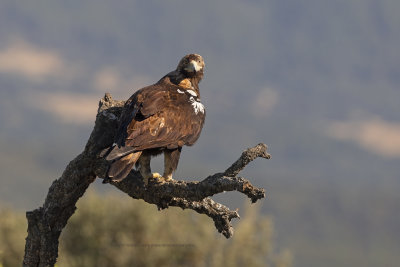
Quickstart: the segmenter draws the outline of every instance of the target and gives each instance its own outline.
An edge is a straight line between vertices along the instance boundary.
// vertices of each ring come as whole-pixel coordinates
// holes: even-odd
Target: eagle
[[[198,139],[202,130],[206,114],[205,108],[200,99],[199,84],[203,77],[205,64],[203,58],[197,54],[188,54],[181,59],[176,69],[168,73],[156,83],[138,90],[126,101],[119,119],[119,124],[113,145],[109,147],[105,159],[111,163],[107,173],[107,180],[120,181],[126,177],[135,165],[143,178],[146,186],[151,178],[161,183],[171,181],[173,173],[177,168],[183,146],[192,146]],[[151,173],[150,159],[164,152],[164,172],[162,176],[158,173]]]

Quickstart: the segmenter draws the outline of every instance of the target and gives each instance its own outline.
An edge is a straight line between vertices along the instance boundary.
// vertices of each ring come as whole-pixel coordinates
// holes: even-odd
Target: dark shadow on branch
[[[58,254],[58,241],[62,230],[66,225],[68,220],[76,210],[76,203],[96,177],[105,177],[109,163],[100,156],[102,150],[112,144],[118,124],[118,118],[121,112],[124,102],[112,100],[111,95],[107,93],[104,98],[100,100],[98,112],[94,128],[86,145],[84,151],[68,164],[61,177],[54,181],[50,188],[43,206],[26,214],[28,222],[28,234],[25,247],[24,266],[53,266],[56,262]],[[234,231],[231,222],[232,218],[239,218],[238,212],[229,210],[226,206],[213,201],[210,197],[216,194],[227,191],[238,191],[250,198],[253,203],[260,199],[265,197],[265,190],[254,186],[246,179],[237,176],[244,167],[258,157],[270,159],[270,155],[266,151],[268,147],[264,144],[260,144],[244,151],[238,160],[222,173],[216,173],[199,182],[174,181],[161,184],[151,183],[145,188],[142,178],[138,172],[132,171],[127,178],[118,183],[112,181],[111,184],[135,199],[142,199],[148,203],[157,205],[160,210],[172,206],[184,209],[191,209],[199,213],[204,214],[213,219],[216,229],[226,237],[231,237]]]

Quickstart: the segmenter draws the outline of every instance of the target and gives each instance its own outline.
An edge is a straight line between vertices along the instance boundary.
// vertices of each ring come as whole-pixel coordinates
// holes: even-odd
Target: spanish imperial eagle
[[[191,146],[197,141],[201,132],[205,118],[205,109],[200,100],[199,83],[203,77],[204,61],[199,54],[190,54],[183,57],[175,70],[167,74],[156,83],[138,90],[126,101],[119,121],[119,125],[113,146],[109,148],[109,152],[105,159],[112,162],[108,172],[108,179],[119,182],[127,176],[135,164],[143,177],[146,185],[151,177],[159,182],[172,181],[172,174],[176,169],[180,158],[181,150],[184,145]],[[151,157],[164,153],[164,174],[151,173],[150,162]]]

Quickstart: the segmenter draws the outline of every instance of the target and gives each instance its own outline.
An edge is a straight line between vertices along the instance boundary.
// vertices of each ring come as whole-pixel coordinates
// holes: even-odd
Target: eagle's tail
[[[109,148],[103,150],[100,155],[100,156],[104,157],[102,156],[108,155],[104,158],[108,161],[114,160],[118,158],[120,158],[126,155],[130,154],[135,151],[135,148],[127,146],[123,146],[119,147],[118,145],[114,145]]]
[[[113,181],[120,181],[126,177],[129,174],[136,162],[142,154],[142,150],[137,152],[131,153],[120,158],[113,162],[110,167],[108,171],[108,177]]]

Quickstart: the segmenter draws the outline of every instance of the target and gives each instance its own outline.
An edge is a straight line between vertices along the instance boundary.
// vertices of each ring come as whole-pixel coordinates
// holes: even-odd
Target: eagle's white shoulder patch
[[[177,92],[181,94],[184,94],[184,91],[182,91],[179,89],[177,89]]]
[[[197,97],[197,93],[195,91],[191,90],[185,90],[191,95]]]
[[[196,101],[192,95],[189,100],[193,107],[195,114],[199,114],[197,113],[200,112],[204,114],[204,105],[200,102]]]

